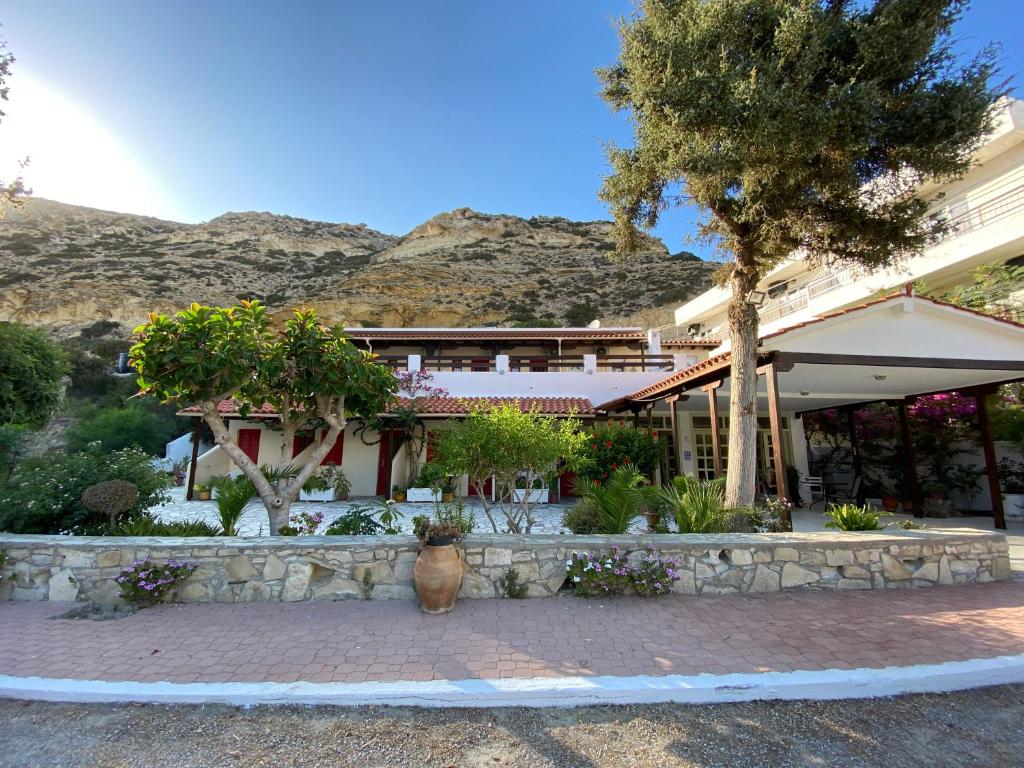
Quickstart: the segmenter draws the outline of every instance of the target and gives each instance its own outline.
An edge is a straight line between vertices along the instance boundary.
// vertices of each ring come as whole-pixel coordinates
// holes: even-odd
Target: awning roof
[[[623,341],[637,342],[646,340],[646,332],[638,327],[610,328],[345,328],[346,335],[355,340],[374,341],[396,340],[401,341],[479,341],[525,340],[547,341],[568,340]]]
[[[900,293],[815,319],[762,337],[758,365],[773,363],[777,373],[780,405],[783,410],[801,412],[944,391],[983,387],[1024,377],[1024,326],[929,298]],[[727,351],[623,397],[597,406],[598,411],[622,411],[686,392],[692,392],[709,383],[722,381],[718,396],[728,395],[731,354]],[[700,397],[687,407],[706,408]],[[761,378],[759,393],[766,398],[765,380]]]

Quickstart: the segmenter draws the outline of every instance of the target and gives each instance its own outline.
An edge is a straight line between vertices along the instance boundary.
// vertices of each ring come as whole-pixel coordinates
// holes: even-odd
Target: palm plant
[[[825,523],[825,528],[834,528],[844,531],[871,531],[881,529],[885,526],[880,525],[880,514],[869,506],[860,506],[853,504],[845,504],[841,505],[831,504],[826,513],[831,519]]]
[[[575,491],[578,496],[595,507],[597,512],[597,533],[609,535],[626,533],[635,519],[656,503],[657,491],[646,484],[644,477],[633,466],[623,466],[614,470],[603,484],[583,481],[578,482]]]
[[[225,536],[237,536],[237,524],[246,506],[256,493],[255,487],[251,480],[242,475],[234,477],[219,477],[211,480],[211,484],[217,493],[215,498],[221,526]]]
[[[728,532],[733,526],[733,517],[737,512],[725,506],[725,487],[724,478],[712,480],[700,480],[687,476],[675,477],[672,485],[662,489],[660,493],[661,499],[666,508],[673,514],[679,533],[711,533]]]

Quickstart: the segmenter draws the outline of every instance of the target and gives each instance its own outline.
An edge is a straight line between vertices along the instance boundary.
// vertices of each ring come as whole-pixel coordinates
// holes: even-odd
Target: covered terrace
[[[978,427],[995,527],[1006,528],[985,397],[1002,384],[1024,380],[1024,326],[914,294],[908,290],[843,311],[822,316],[763,337],[760,342],[758,411],[767,411],[771,428],[771,457],[778,496],[789,497],[783,441],[782,414],[788,412],[798,419],[805,413],[826,409],[853,409],[880,402],[895,405],[900,417],[904,460],[915,516],[923,516],[921,494],[906,408],[917,397],[951,391],[977,398]],[[718,416],[729,409],[731,356],[727,348],[707,360],[621,398],[598,405],[598,413],[650,412],[656,403],[667,403],[674,423],[679,409],[700,410],[710,415],[716,475],[723,470]]]

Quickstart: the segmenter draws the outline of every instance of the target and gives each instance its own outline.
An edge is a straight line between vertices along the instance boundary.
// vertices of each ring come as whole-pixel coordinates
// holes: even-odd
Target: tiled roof
[[[510,397],[439,397],[421,399],[418,404],[418,413],[423,416],[444,416],[465,415],[476,406],[518,404],[524,412],[536,409],[543,415],[558,416],[575,415],[585,419],[594,415],[594,407],[590,400],[585,398],[561,397],[526,397],[522,398]],[[218,412],[224,416],[238,416],[238,404],[232,400],[218,402]],[[277,416],[276,410],[266,404],[260,411],[251,413],[249,418],[272,418]],[[180,410],[177,414],[185,416],[197,416],[202,414],[198,405],[192,405]]]
[[[707,372],[728,365],[732,355],[728,352],[724,352],[677,372],[646,387],[615,399],[595,406],[597,411],[605,411],[614,409],[629,401],[638,401],[647,399]]]
[[[661,340],[661,346],[680,347],[691,347],[712,348],[720,345],[721,342],[717,340],[703,339],[679,338],[671,338]]]
[[[562,339],[606,341],[610,340],[641,341],[646,339],[645,330],[635,327],[622,328],[346,328],[345,333],[353,339],[372,341],[377,340],[398,340],[409,341],[434,340],[479,341],[502,340],[542,340],[555,341]]]

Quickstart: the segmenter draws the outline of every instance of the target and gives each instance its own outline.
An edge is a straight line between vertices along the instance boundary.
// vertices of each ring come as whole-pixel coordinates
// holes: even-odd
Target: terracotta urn
[[[413,575],[416,592],[424,612],[432,614],[449,612],[454,606],[463,576],[462,563],[456,548],[450,541],[448,543],[426,544],[421,548],[414,567]]]
[[[901,502],[896,496],[887,495],[882,497],[882,504],[884,509],[888,512],[894,512],[901,506]]]

